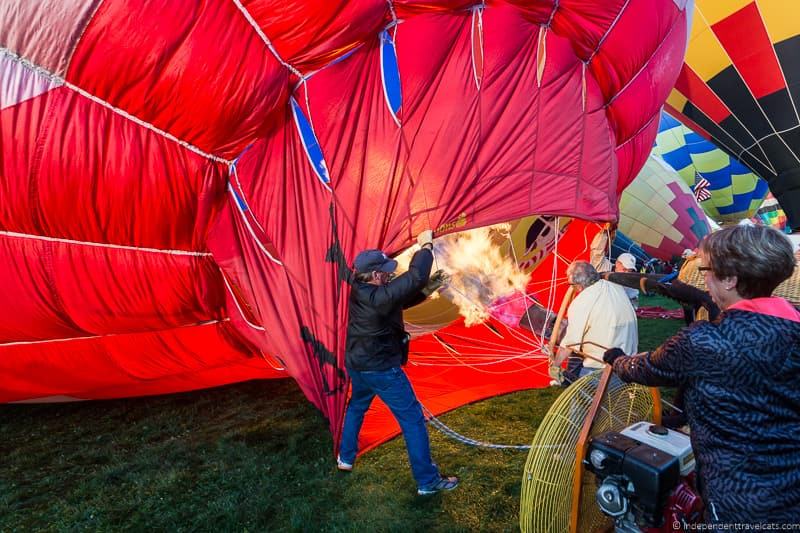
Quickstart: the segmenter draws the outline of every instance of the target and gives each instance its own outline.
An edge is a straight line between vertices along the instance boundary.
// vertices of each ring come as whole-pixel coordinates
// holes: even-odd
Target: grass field
[[[461,476],[463,485],[451,493],[429,497],[416,497],[402,439],[395,439],[359,459],[354,474],[337,473],[332,457],[332,443],[325,419],[309,404],[291,379],[244,383],[205,391],[150,398],[64,404],[0,406],[0,531],[320,531],[513,531],[518,529],[520,480],[527,452],[483,450],[464,446],[432,430],[432,450],[443,471]],[[560,389],[551,388],[514,393],[469,405],[441,417],[456,431],[481,440],[526,445]],[[651,349],[681,326],[680,320],[640,320],[640,349]],[[646,297],[641,304],[674,307],[669,301]]]

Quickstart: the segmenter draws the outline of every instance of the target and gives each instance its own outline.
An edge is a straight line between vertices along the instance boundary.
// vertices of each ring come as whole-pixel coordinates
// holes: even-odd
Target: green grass
[[[680,309],[680,305],[675,301],[666,297],[656,295],[650,296],[640,296],[640,306],[651,307],[662,307],[666,309]]]
[[[639,319],[639,351],[653,350],[665,340],[679,330],[684,324],[683,319],[677,320],[651,319]],[[662,307],[666,309],[680,309],[680,305],[674,301],[665,297],[659,296],[642,296],[640,299],[640,306],[645,307]]]
[[[443,471],[461,476],[463,484],[452,493],[425,498],[416,496],[402,439],[395,439],[360,458],[352,475],[336,472],[327,424],[290,379],[246,383],[210,390],[151,398],[65,404],[0,406],[0,531],[318,531],[517,531],[521,478],[526,452],[486,450],[463,446],[431,430],[432,450]],[[456,430],[478,440],[526,445],[560,389],[550,388],[516,393],[469,405],[443,416],[442,420]],[[641,349],[653,348],[682,324],[675,320],[640,320]],[[644,297],[641,305],[665,305]]]

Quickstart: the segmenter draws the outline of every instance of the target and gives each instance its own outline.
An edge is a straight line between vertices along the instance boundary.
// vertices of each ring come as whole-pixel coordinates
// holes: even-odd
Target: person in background
[[[633,273],[638,272],[636,265],[636,258],[632,254],[625,252],[618,256],[614,266],[614,271],[622,273]],[[634,309],[638,309],[639,305],[639,290],[628,287],[623,287]]]
[[[603,367],[602,358],[607,347],[622,346],[634,353],[638,350],[638,331],[636,314],[622,286],[603,280],[592,265],[584,261],[575,261],[567,269],[568,282],[579,292],[568,308],[566,332],[560,343],[560,347],[552,363],[552,367],[559,368],[564,360],[569,357],[565,379],[570,382],[590,372]],[[573,355],[574,350],[594,357],[581,360],[580,356]]]
[[[354,276],[351,289],[345,355],[345,364],[352,383],[352,392],[345,416],[337,464],[339,470],[352,472],[358,449],[358,437],[365,414],[376,395],[386,404],[401,427],[406,444],[411,470],[418,487],[417,494],[428,495],[456,488],[460,480],[454,476],[442,476],[431,457],[429,437],[420,404],[406,375],[401,366],[407,361],[409,337],[404,329],[402,310],[422,302],[429,295],[440,288],[446,279],[442,270],[430,276],[433,259],[433,232],[427,229],[418,236],[419,249],[412,257],[408,271],[393,279],[397,263],[380,250],[365,250],[358,254],[354,262]]]
[[[679,272],[683,270],[684,264],[688,261],[694,260],[697,255],[697,249],[691,249],[687,248],[682,252],[680,260],[678,264],[678,268]]]
[[[792,247],[786,236],[772,228],[760,226],[733,226],[709,235],[701,242],[698,261],[711,297],[723,312],[716,322],[698,321],[680,331],[653,351],[630,356],[627,349],[614,348],[604,353],[604,359],[622,380],[650,386],[685,386],[685,411],[691,431],[692,444],[697,463],[698,486],[706,506],[706,520],[713,523],[800,523],[800,359],[800,312],[784,299],[771,296],[775,288],[792,274],[795,264]]]

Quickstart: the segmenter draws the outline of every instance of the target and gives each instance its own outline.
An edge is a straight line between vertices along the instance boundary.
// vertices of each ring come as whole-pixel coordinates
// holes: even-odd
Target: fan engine
[[[689,438],[686,434],[646,422],[638,422],[618,432],[610,431],[593,437],[589,442],[584,462],[587,471],[594,473],[597,479],[596,501],[603,513],[613,518],[616,533],[628,533],[673,531],[686,529],[686,524],[699,522],[702,516],[703,505],[694,485],[695,462]]]

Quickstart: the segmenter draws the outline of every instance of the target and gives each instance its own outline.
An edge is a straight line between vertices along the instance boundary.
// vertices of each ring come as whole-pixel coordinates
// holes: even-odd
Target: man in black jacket
[[[454,489],[459,481],[457,477],[443,477],[431,458],[429,439],[422,410],[409,381],[401,366],[407,359],[409,337],[403,327],[402,310],[422,302],[430,294],[442,285],[444,274],[440,271],[430,277],[433,258],[432,230],[425,230],[416,239],[422,248],[414,254],[407,272],[393,279],[392,275],[398,264],[379,250],[366,250],[359,253],[354,262],[354,277],[351,290],[345,357],[346,367],[351,378],[352,392],[345,417],[338,461],[339,470],[351,471],[356,457],[358,437],[365,413],[376,395],[388,406],[402,429],[413,474],[418,486],[418,494],[425,495]]]

